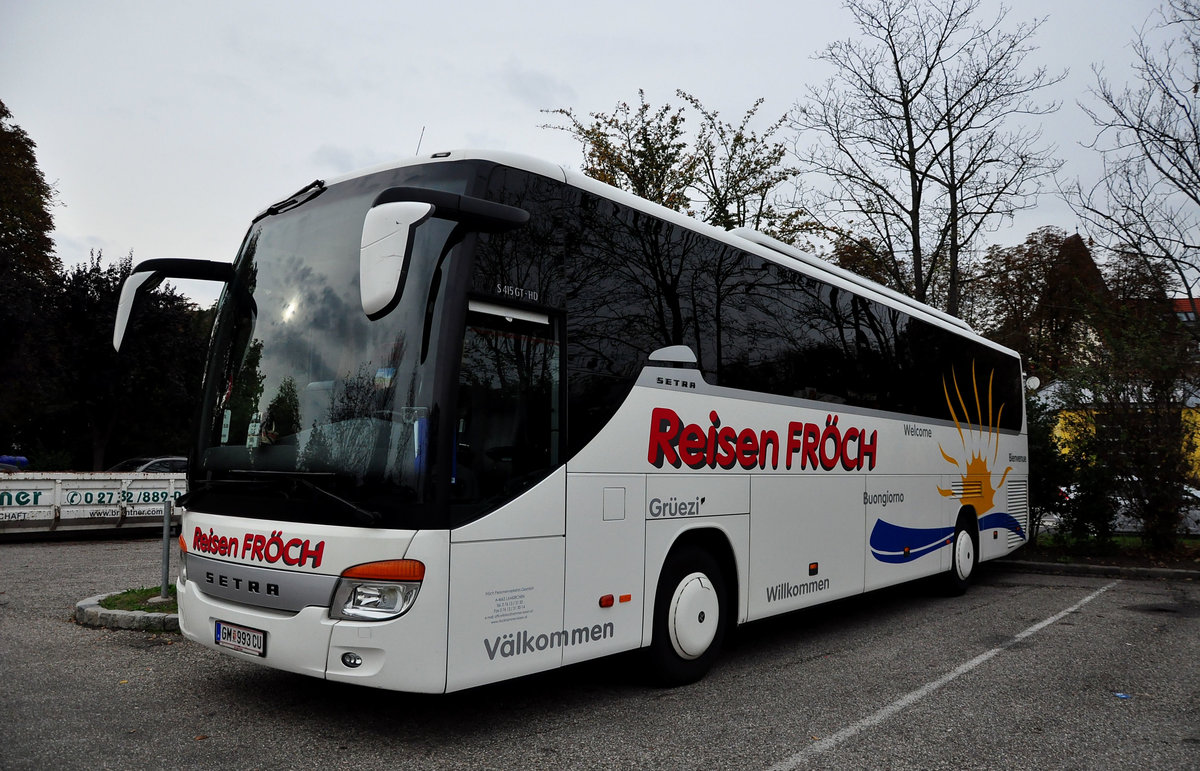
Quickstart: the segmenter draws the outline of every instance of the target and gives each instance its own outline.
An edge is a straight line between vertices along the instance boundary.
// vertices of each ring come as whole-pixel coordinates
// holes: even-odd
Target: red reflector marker
[[[602,596],[599,600],[599,606],[602,608],[608,608],[613,607],[614,603],[614,596],[610,594]]]

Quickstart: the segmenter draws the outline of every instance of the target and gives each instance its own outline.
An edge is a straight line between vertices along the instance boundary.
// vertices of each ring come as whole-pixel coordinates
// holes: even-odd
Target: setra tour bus
[[[644,647],[654,676],[669,685],[693,681],[705,674],[735,625],[927,576],[940,576],[952,591],[963,591],[981,561],[1006,555],[1025,542],[1028,517],[1028,456],[1020,357],[974,333],[965,323],[752,230],[721,231],[556,165],[510,154],[456,151],[436,154],[306,187],[255,217],[234,263],[154,258],[140,263],[124,284],[113,341],[119,348],[136,296],[168,276],[224,282],[210,344],[182,513],[182,565],[177,588],[182,633],[217,651],[287,671],[409,692],[449,692]]]

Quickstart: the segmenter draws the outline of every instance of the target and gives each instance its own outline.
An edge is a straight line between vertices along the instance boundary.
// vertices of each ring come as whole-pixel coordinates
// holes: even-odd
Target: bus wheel
[[[976,530],[971,527],[971,518],[961,515],[956,525],[951,555],[951,566],[945,577],[944,585],[948,595],[959,596],[966,592],[978,564],[978,544]]]
[[[724,637],[728,609],[725,582],[718,563],[706,552],[694,547],[685,547],[673,551],[668,557],[659,579],[655,601],[653,633],[649,656],[652,677],[663,686],[682,685],[697,681],[706,673],[719,653]]]

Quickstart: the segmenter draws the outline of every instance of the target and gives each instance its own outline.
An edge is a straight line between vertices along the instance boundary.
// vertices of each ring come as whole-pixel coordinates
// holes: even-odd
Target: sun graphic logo
[[[978,519],[978,531],[1008,529],[1022,539],[1026,538],[1023,526],[1011,513],[993,510],[997,505],[997,496],[1013,467],[1006,467],[996,483],[993,469],[997,466],[1000,453],[1000,427],[1005,403],[996,404],[993,390],[995,370],[989,375],[985,390],[981,391],[972,360],[969,394],[965,398],[955,370],[951,368],[948,381],[943,375],[943,389],[950,414],[957,429],[960,445],[952,454],[939,442],[939,449],[944,460],[959,469],[959,476],[948,489],[936,487],[942,496],[959,500],[962,505],[972,507]],[[895,523],[880,517],[873,525],[868,543],[873,557],[880,562],[894,564],[908,563],[952,546],[956,529],[954,525],[916,526]]]
[[[973,415],[963,394],[954,369],[950,371],[950,384],[943,375],[943,387],[947,405],[959,436],[961,448],[957,456],[950,454],[939,442],[939,449],[944,459],[960,470],[960,480],[949,489],[937,488],[941,496],[957,498],[962,504],[972,506],[980,518],[995,507],[996,494],[1004,484],[1012,467],[1006,467],[998,483],[993,485],[994,475],[992,469],[996,467],[1000,449],[1000,434],[998,427],[1006,404],[993,405],[993,393],[994,369],[988,376],[986,392],[986,412],[976,376],[975,365],[972,360],[970,384],[974,406]],[[951,397],[951,383],[954,393]]]

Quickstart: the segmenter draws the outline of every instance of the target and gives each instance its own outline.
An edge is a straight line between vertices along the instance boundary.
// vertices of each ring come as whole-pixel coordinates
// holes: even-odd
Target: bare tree
[[[1119,256],[1168,268],[1172,276],[1172,289],[1195,299],[1200,272],[1200,3],[1196,0],[1172,0],[1158,12],[1158,23],[1147,23],[1133,41],[1135,79],[1128,85],[1116,85],[1098,68],[1094,68],[1098,84],[1090,91],[1097,104],[1082,106],[1099,130],[1093,145],[1104,156],[1104,177],[1088,190],[1076,181],[1064,191],[1073,208]]]
[[[816,143],[795,150],[804,170],[824,175],[829,184],[812,190],[806,208],[840,239],[851,238],[879,264],[893,286],[924,302],[940,294],[949,313],[958,313],[960,260],[968,247],[985,226],[1033,204],[1045,178],[1059,168],[1036,129],[1008,129],[1008,118],[1019,115],[1042,115],[1058,107],[1036,102],[1037,92],[1063,78],[1040,68],[1025,70],[1040,20],[1004,29],[1005,9],[989,22],[976,23],[980,0],[846,0],[861,35],[830,45],[817,57],[833,66],[837,74],[821,87],[812,87],[790,115],[790,125],[799,132],[799,141],[816,134]]]

